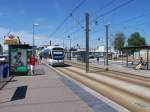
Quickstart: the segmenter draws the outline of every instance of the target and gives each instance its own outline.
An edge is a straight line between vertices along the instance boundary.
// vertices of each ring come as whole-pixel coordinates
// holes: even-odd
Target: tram
[[[64,48],[60,46],[48,46],[48,47],[43,49],[39,54],[41,56],[47,60],[48,64],[52,65],[53,66],[60,66],[64,65]]]

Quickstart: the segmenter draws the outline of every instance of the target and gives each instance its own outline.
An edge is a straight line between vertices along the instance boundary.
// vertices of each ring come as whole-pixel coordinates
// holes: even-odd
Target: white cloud
[[[8,49],[6,45],[4,47],[3,43],[4,41],[3,40],[5,35],[9,33],[9,29],[1,27],[0,28],[0,44],[3,45],[4,49]]]
[[[0,35],[2,36],[3,35],[7,35],[5,34],[9,33],[9,29],[1,27],[0,28]]]
[[[22,43],[24,43],[24,41],[27,45],[28,44],[32,45],[33,39],[33,34],[29,32],[25,31],[14,31],[9,33],[12,34],[16,36],[19,36]],[[39,46],[49,44],[49,42],[51,39],[53,44],[55,41],[55,44],[61,44],[59,43],[63,44],[56,38],[49,38],[48,36],[42,35],[36,35],[35,33],[35,45]],[[0,27],[0,37],[1,37],[5,37],[3,36],[8,34],[10,30],[6,28]],[[0,44],[1,42],[3,46],[3,38],[0,40]]]
[[[55,38],[51,38],[51,39],[47,36],[43,35],[35,35],[37,34],[34,35],[35,41],[35,45],[39,46],[49,44],[50,39],[51,40],[56,43],[57,45],[59,41],[59,40]],[[17,36],[18,35],[19,36],[22,43],[24,43],[24,42],[31,45],[33,44],[33,34],[25,31],[20,31],[16,32],[10,33],[13,34]]]

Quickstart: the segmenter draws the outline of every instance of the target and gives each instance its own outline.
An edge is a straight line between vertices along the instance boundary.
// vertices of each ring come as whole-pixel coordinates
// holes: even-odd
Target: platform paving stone
[[[0,89],[0,112],[116,112],[116,110],[109,106],[105,103],[98,99],[94,96],[87,92],[76,84],[70,80],[63,76],[59,75],[48,67],[44,65],[40,64],[42,65],[37,65],[36,70],[39,70],[41,73],[31,76],[19,76],[15,77],[12,79],[13,81],[8,83],[1,91]],[[21,93],[20,91],[22,88],[25,93]],[[19,97],[16,95],[20,93],[19,92],[24,95],[19,95]]]

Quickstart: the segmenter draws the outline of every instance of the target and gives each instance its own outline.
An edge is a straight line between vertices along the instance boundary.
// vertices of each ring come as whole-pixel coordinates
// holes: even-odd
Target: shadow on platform
[[[0,102],[0,104],[1,104],[14,101],[18,100],[25,99],[27,91],[27,86],[21,86],[17,87],[17,88],[14,93],[12,97],[11,96],[11,100],[9,101]]]

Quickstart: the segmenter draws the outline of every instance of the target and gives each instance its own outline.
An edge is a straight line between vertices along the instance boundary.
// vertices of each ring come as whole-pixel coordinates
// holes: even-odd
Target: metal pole
[[[123,51],[121,51],[122,53],[122,66],[123,64]]]
[[[33,25],[33,55],[34,53],[34,23]]]
[[[110,32],[110,54],[111,52],[111,37],[112,35],[110,30]]]
[[[35,33],[34,29],[35,31],[35,26],[38,26],[38,24],[33,24],[33,55],[35,52],[35,39],[34,34],[35,36],[34,32]]]
[[[147,71],[149,67],[149,49],[147,49]]]
[[[85,14],[86,24],[86,72],[89,72],[89,13],[87,13]]]
[[[106,26],[106,70],[108,70],[108,23]]]
[[[70,39],[70,50],[71,48],[71,37]]]
[[[70,61],[71,59],[71,36],[70,38]]]
[[[104,66],[105,64],[105,55],[106,55],[104,50],[103,54],[104,60]]]
[[[64,39],[63,41],[63,48],[64,46]]]
[[[128,51],[126,51],[126,65],[128,68]]]
[[[49,44],[50,44],[51,47],[51,39]]]

